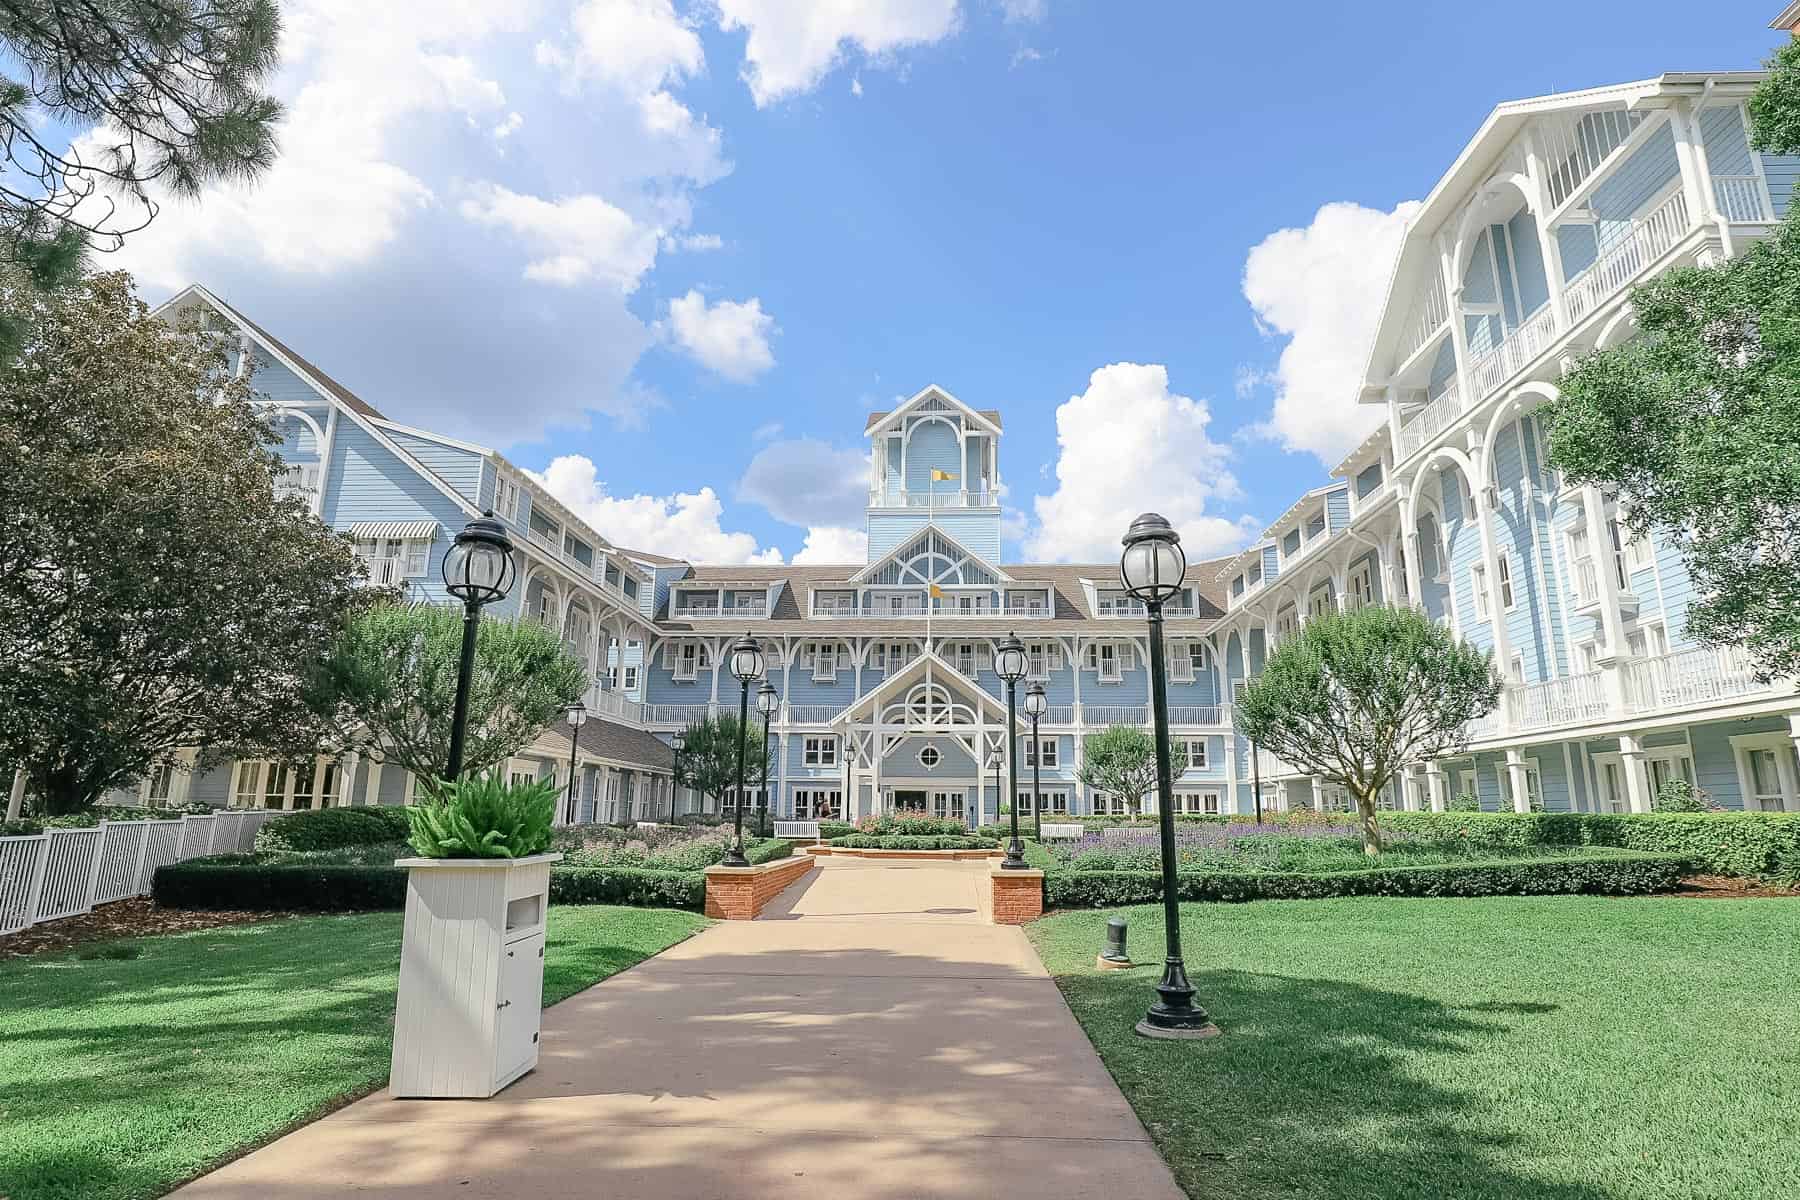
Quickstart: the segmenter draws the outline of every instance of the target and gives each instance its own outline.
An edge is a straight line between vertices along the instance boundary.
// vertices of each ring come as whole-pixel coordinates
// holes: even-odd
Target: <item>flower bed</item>
[[[1722,874],[1791,880],[1800,879],[1800,813],[1744,812],[1619,814],[1577,813],[1459,813],[1383,812],[1379,818],[1385,831],[1444,842],[1457,841],[1486,848],[1544,846],[1600,846],[1684,855],[1696,868]]]
[[[849,849],[912,850],[992,850],[996,844],[993,838],[964,835],[878,835],[852,834],[831,839],[829,845]]]
[[[1181,825],[1174,831],[1179,870],[1310,872],[1365,869],[1373,864],[1364,853],[1360,833],[1349,823],[1257,823],[1240,821]],[[1092,831],[1075,841],[1046,847],[1057,868],[1088,871],[1121,870],[1155,871],[1160,869],[1160,834],[1155,827],[1112,826]],[[1380,865],[1417,866],[1496,858],[1492,848],[1456,839],[1435,840],[1409,833],[1393,832],[1385,840]]]

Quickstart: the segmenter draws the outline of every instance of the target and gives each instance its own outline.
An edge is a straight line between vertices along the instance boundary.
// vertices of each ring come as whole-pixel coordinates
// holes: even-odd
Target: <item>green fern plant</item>
[[[513,786],[491,777],[475,777],[439,784],[440,797],[407,808],[411,846],[420,856],[430,858],[517,858],[540,853],[549,848],[557,788],[551,780]]]

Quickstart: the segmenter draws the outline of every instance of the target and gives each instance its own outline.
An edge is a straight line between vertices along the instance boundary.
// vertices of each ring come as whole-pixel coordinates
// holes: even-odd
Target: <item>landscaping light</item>
[[[1193,1038],[1215,1036],[1219,1031],[1203,1008],[1194,1003],[1194,991],[1186,975],[1181,948],[1163,621],[1162,604],[1180,592],[1186,566],[1178,535],[1161,515],[1147,512],[1136,519],[1125,536],[1120,571],[1125,590],[1146,605],[1156,761],[1161,866],[1166,945],[1164,972],[1156,988],[1159,997],[1135,1028],[1140,1035],[1159,1038]]]
[[[1016,706],[1017,683],[1026,674],[1026,656],[1024,647],[1015,634],[1011,633],[996,647],[995,670],[1006,683],[1008,715],[1009,785],[1014,799],[1009,806],[1010,826],[1010,840],[1001,865],[1002,869],[1014,870],[1027,868],[1019,833],[1017,806],[1018,790],[1017,765],[1018,736]]]
[[[742,817],[745,804],[745,770],[749,684],[764,674],[764,655],[756,639],[749,632],[733,642],[728,652],[729,669],[740,682],[740,706],[737,737],[736,801],[734,805],[733,840],[721,864],[726,866],[745,867],[750,865],[744,853],[742,835]]]
[[[452,782],[460,776],[466,733],[468,703],[474,666],[481,606],[505,599],[511,589],[516,570],[512,543],[505,529],[490,510],[471,522],[456,536],[442,563],[441,571],[447,592],[465,604],[464,628],[452,716],[446,778]]]
[[[1105,943],[1102,951],[1099,955],[1097,965],[1105,969],[1115,969],[1131,965],[1127,949],[1127,922],[1121,917],[1112,917],[1107,922]]]
[[[771,814],[771,794],[768,776],[770,724],[773,716],[779,706],[779,696],[772,684],[766,679],[758,690],[757,708],[764,718],[764,753],[760,770],[762,784],[759,810],[758,829],[762,836],[772,835]]]
[[[1040,772],[1042,747],[1038,735],[1039,720],[1047,710],[1047,698],[1042,683],[1033,682],[1027,689],[1025,709],[1031,723],[1032,752],[1031,759],[1033,773],[1034,837],[1042,844],[1042,810],[1043,804]]]
[[[577,751],[579,730],[585,723],[588,715],[585,705],[578,700],[563,709],[566,722],[571,729],[570,743],[569,776],[565,822],[573,824],[577,815],[576,794]]]

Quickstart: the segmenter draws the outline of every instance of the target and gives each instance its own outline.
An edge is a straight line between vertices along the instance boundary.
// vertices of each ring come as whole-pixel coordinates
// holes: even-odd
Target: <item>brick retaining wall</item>
[[[992,903],[992,919],[995,924],[1003,925],[1027,923],[1042,916],[1044,872],[1039,869],[1008,870],[997,866],[991,869]]]
[[[704,912],[709,917],[728,920],[753,920],[774,897],[815,867],[817,859],[810,855],[798,855],[751,867],[712,866],[706,869]]]

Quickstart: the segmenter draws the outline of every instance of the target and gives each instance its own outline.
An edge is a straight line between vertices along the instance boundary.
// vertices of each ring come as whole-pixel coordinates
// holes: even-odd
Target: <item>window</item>
[[[840,665],[839,659],[847,656],[838,643],[808,643],[801,656],[802,666],[810,671],[814,682],[834,682]]]
[[[368,570],[370,582],[378,586],[392,585],[403,579],[423,577],[427,572],[430,542],[424,539],[364,539],[354,542],[354,551]]]
[[[953,647],[952,661],[957,670],[966,675],[972,676],[976,674],[978,660],[977,647],[973,642],[956,643]]]
[[[1477,518],[1477,513],[1474,496],[1471,487],[1470,482],[1466,476],[1459,475],[1458,478],[1461,513],[1464,519],[1473,521]]]
[[[497,482],[495,507],[497,515],[506,520],[515,522],[519,520],[521,508],[520,502],[522,494],[517,482],[502,475]]]
[[[960,791],[944,791],[932,793],[932,814],[939,819],[962,820],[964,816],[964,793]]]
[[[1023,740],[1023,744],[1025,766],[1038,765],[1049,768],[1056,768],[1059,764],[1058,738],[1043,738],[1038,740],[1035,754],[1033,741],[1029,737]]]
[[[527,525],[531,532],[538,535],[553,546],[559,543],[562,531],[560,525],[538,511],[534,506],[529,514]]]
[[[1204,738],[1190,738],[1185,740],[1186,768],[1193,770],[1205,770],[1208,765],[1208,740]]]
[[[150,807],[162,807],[167,804],[171,796],[174,773],[174,765],[165,761],[153,764],[140,792],[143,803]]]
[[[1510,611],[1514,610],[1515,604],[1510,552],[1499,556],[1497,562],[1500,597],[1503,609]]]
[[[799,820],[816,820],[839,819],[841,815],[841,792],[836,789],[801,789],[794,792],[794,817]]]
[[[1661,623],[1648,623],[1628,632],[1626,639],[1630,655],[1638,658],[1651,657],[1660,657],[1668,652],[1666,633]]]
[[[706,645],[700,642],[687,641],[673,645],[666,654],[673,653],[673,678],[678,681],[693,681],[701,670],[710,669],[710,654]]]
[[[1613,555],[1615,576],[1619,587],[1622,591],[1630,592],[1630,583],[1624,549],[1624,533],[1617,519],[1608,518],[1607,527]]]
[[[1334,606],[1331,594],[1328,588],[1321,588],[1314,591],[1308,599],[1308,608],[1309,618],[1321,618],[1332,612]]]
[[[1195,676],[1194,661],[1189,649],[1192,644],[1177,641],[1171,645],[1169,660],[1169,681],[1179,683],[1192,682]]]
[[[1047,680],[1051,672],[1062,668],[1062,650],[1060,645],[1056,643],[1033,642],[1027,644],[1027,678],[1040,681]]]
[[[1648,755],[1647,762],[1650,778],[1651,796],[1653,800],[1664,785],[1675,779],[1681,779],[1692,785],[1696,783],[1693,762],[1686,749],[1651,749]]]
[[[638,667],[634,665],[628,665],[622,668],[622,690],[629,692],[638,689]],[[609,669],[608,676],[608,685],[611,690],[621,690],[621,668],[616,665]]]
[[[1103,617],[1120,616],[1143,616],[1147,613],[1144,604],[1120,590],[1101,590],[1096,592],[1096,610],[1098,615]]]
[[[1626,543],[1625,550],[1627,571],[1632,572],[1651,569],[1654,564],[1654,545],[1648,536],[1632,536]]]
[[[297,497],[309,500],[318,490],[321,468],[320,464],[291,464],[284,468],[280,479],[276,486],[277,494],[283,498]]]
[[[1736,760],[1745,809],[1753,811],[1800,811],[1800,762],[1791,736],[1784,732],[1733,736],[1730,740]]]
[[[1491,614],[1491,602],[1488,590],[1485,566],[1477,565],[1471,568],[1471,584],[1473,592],[1476,615],[1478,619],[1488,619]]]
[[[563,547],[565,553],[586,567],[593,568],[594,548],[574,535],[565,533]],[[616,583],[616,570],[609,566],[606,571],[607,581]]]
[[[1397,583],[1402,600],[1410,599],[1407,564],[1404,547],[1396,547],[1395,555],[1396,571],[1394,578]]]
[[[1277,641],[1285,641],[1296,631],[1298,623],[1296,610],[1290,607],[1285,609],[1278,615],[1276,623],[1276,635]]]
[[[917,755],[917,761],[927,769],[933,769],[941,762],[941,754],[935,746],[927,745],[920,749]]]
[[[1542,786],[1537,759],[1528,759],[1524,761],[1528,810],[1541,811],[1544,807]],[[1509,766],[1504,761],[1495,765],[1502,811],[1513,811],[1515,802]]]
[[[1096,791],[1092,796],[1092,812],[1097,815],[1124,815],[1128,809],[1123,798]]]
[[[831,592],[814,595],[814,611],[819,614],[854,614],[856,605],[854,593]]]
[[[1112,643],[1089,643],[1086,652],[1087,669],[1097,672],[1100,682],[1120,682],[1122,678],[1121,658],[1118,647]]]
[[[1220,793],[1212,791],[1206,792],[1176,792],[1174,811],[1178,813],[1217,815],[1221,810]]]
[[[1066,814],[1069,809],[1069,799],[1066,793],[1058,791],[1043,791],[1042,796],[1043,805],[1042,810],[1044,814]],[[1018,811],[1022,815],[1030,815],[1035,811],[1033,794],[1029,791],[1019,791],[1016,796]]]
[[[803,742],[803,762],[807,767],[834,766],[837,761],[837,744],[834,736],[807,736]]]
[[[1232,702],[1235,704],[1242,700],[1245,690],[1248,685],[1248,681],[1244,679],[1237,679],[1232,681]]]
[[[1515,651],[1511,656],[1508,666],[1508,677],[1513,684],[1523,684],[1525,680],[1525,672],[1523,654]]]
[[[1350,573],[1347,580],[1347,600],[1350,607],[1354,609],[1374,604],[1375,597],[1371,564],[1365,561]]]

